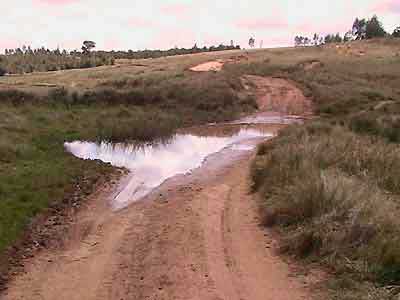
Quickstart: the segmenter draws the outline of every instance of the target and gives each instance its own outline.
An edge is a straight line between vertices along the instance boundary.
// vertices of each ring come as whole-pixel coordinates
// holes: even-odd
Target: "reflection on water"
[[[283,124],[302,123],[304,119],[300,116],[292,115],[284,115],[277,113],[269,112],[265,112],[263,113],[258,113],[254,115],[248,116],[233,122],[230,124]]]
[[[98,159],[118,167],[125,167],[131,171],[129,182],[115,198],[114,207],[121,208],[149,194],[152,190],[160,185],[167,179],[178,174],[184,174],[196,168],[201,166],[206,157],[227,147],[233,151],[249,151],[255,148],[255,143],[251,144],[250,141],[272,136],[272,133],[254,129],[243,129],[230,136],[221,137],[211,136],[198,136],[191,134],[178,134],[169,142],[165,144],[146,145],[139,148],[136,146],[128,144],[94,143],[77,141],[69,143],[65,143],[65,148],[74,155],[83,159]]]

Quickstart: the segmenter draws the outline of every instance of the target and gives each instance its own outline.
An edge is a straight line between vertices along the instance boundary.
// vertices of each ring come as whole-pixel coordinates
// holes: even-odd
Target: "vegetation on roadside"
[[[334,274],[329,283],[333,299],[392,299],[400,292],[395,287],[400,284],[400,209],[398,204],[400,200],[399,148],[400,136],[400,76],[400,41],[384,39],[351,43],[348,53],[330,47],[316,48],[289,49],[270,53],[265,61],[246,65],[247,72],[258,75],[272,75],[292,79],[302,88],[305,94],[314,100],[315,113],[320,117],[301,126],[292,126],[282,131],[279,137],[259,147],[257,157],[252,166],[253,189],[260,193],[265,225],[274,227],[282,233],[283,240],[282,251],[310,262],[322,263]],[[312,68],[305,68],[310,61],[320,63]]]
[[[313,98],[318,119],[303,126],[289,127],[278,138],[261,146],[252,168],[254,190],[260,193],[266,218],[265,223],[282,231],[285,243],[282,249],[305,260],[323,263],[337,275],[330,283],[333,299],[389,299],[395,291],[387,289],[400,284],[398,201],[400,186],[398,170],[400,132],[400,39],[379,39],[353,42],[342,48],[332,46],[262,50],[249,52],[245,60],[227,64],[221,72],[192,73],[186,68],[205,60],[200,55],[151,61],[139,66],[123,66],[99,72],[79,71],[57,77],[50,74],[33,80],[33,76],[22,76],[15,84],[3,82],[22,90],[0,90],[0,240],[0,251],[12,243],[31,219],[54,201],[60,201],[77,180],[87,173],[89,177],[99,171],[98,164],[77,160],[64,152],[63,142],[77,139],[84,140],[133,141],[146,142],[169,137],[179,127],[204,123],[229,120],[255,108],[255,100],[242,94],[241,76],[247,74],[287,78],[297,83],[308,97]],[[37,94],[24,92],[43,80],[62,87],[57,88],[45,87]],[[72,84],[80,77],[79,89]],[[42,95],[44,89],[49,91],[48,95]]]
[[[0,252],[18,238],[25,227],[34,216],[48,207],[50,203],[61,201],[77,180],[83,176],[93,177],[101,168],[105,173],[107,168],[94,163],[77,160],[64,151],[63,142],[75,140],[85,140],[149,142],[170,137],[178,127],[210,122],[230,120],[245,112],[252,111],[255,107],[254,99],[246,97],[240,99],[235,90],[241,90],[240,82],[223,73],[195,74],[189,72],[185,75],[161,80],[150,73],[144,75],[136,82],[125,81],[111,82],[93,90],[71,91],[63,88],[49,89],[49,94],[45,96],[14,90],[0,91]]]

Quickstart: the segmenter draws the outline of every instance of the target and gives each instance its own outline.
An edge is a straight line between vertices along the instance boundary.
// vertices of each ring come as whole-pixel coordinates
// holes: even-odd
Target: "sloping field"
[[[97,162],[79,161],[64,151],[63,142],[72,140],[150,142],[169,139],[177,129],[207,123],[231,121],[254,112],[257,108],[278,110],[291,101],[280,102],[261,95],[273,92],[279,86],[279,94],[297,96],[299,91],[313,101],[314,120],[288,127],[277,138],[260,146],[251,171],[253,190],[259,193],[264,223],[281,234],[280,251],[303,262],[322,265],[332,276],[326,283],[333,299],[392,299],[400,282],[399,199],[400,185],[398,144],[400,140],[400,44],[395,38],[320,47],[288,48],[201,54],[148,60],[120,61],[114,66],[6,77],[0,77],[0,250],[4,253],[1,268],[7,271],[10,255],[18,257],[19,250],[38,241],[22,238],[24,232],[34,232],[30,221],[40,216],[57,214],[61,203],[81,206],[96,184],[116,170]],[[193,72],[189,69],[211,61],[220,61],[224,64],[220,72]],[[293,113],[310,111],[309,105],[293,106]],[[282,82],[289,82],[297,87],[286,90]],[[265,100],[263,108],[256,100],[261,98]],[[21,264],[19,259],[10,262],[15,266]],[[169,286],[162,277],[156,279]]]

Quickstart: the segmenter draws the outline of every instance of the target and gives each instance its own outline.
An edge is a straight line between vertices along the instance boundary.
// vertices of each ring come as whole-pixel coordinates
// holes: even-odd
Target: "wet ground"
[[[168,143],[139,146],[131,144],[113,144],[76,141],[65,144],[66,149],[82,159],[97,159],[127,168],[130,173],[116,185],[111,182],[102,185],[85,200],[85,205],[72,217],[69,230],[61,232],[57,235],[63,242],[60,246],[46,248],[23,261],[24,271],[15,275],[0,298],[6,300],[41,300],[46,299],[91,300],[108,299],[213,300],[220,299],[241,300],[245,299],[260,300],[298,300],[309,299],[314,283],[313,276],[304,276],[304,270],[296,271],[297,265],[283,260],[275,254],[279,246],[273,234],[261,227],[257,201],[250,192],[249,171],[256,145],[278,133],[287,124],[302,121],[295,115],[307,116],[310,103],[294,85],[280,79],[251,76],[245,79],[249,84],[249,91],[256,95],[260,111],[256,114],[234,122],[181,129]],[[116,209],[111,211],[109,202]]]
[[[299,121],[296,116],[273,115],[259,114],[226,124],[218,124],[202,126],[182,130],[167,142],[139,145],[132,143],[119,143],[115,144],[106,142],[98,143],[82,141],[65,142],[65,149],[81,159],[97,159],[115,166],[128,169],[130,173],[126,179],[121,181],[117,194],[113,198],[111,205],[115,209],[123,208],[144,197],[168,179],[181,174],[186,174],[201,166],[211,155],[223,152],[223,159],[227,161],[234,159],[241,152],[253,151],[257,144],[274,136],[281,125]]]

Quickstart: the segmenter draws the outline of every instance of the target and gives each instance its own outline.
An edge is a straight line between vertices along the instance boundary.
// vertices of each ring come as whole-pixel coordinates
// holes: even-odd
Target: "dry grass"
[[[239,50],[227,51],[213,52],[153,59],[127,60],[117,60],[114,66],[101,66],[96,68],[68,70],[22,75],[5,76],[0,78],[0,88],[5,89],[20,89],[29,92],[33,92],[41,95],[45,95],[51,87],[45,85],[54,85],[58,87],[63,87],[69,90],[81,92],[94,89],[110,81],[115,81],[129,79],[136,79],[138,76],[155,78],[160,76],[165,77],[172,77],[177,74],[181,74],[191,67],[217,58],[224,59],[243,53]]]
[[[400,225],[399,218],[400,210],[398,206],[400,193],[398,188],[399,170],[396,165],[400,159],[400,152],[396,146],[382,142],[377,142],[368,137],[361,137],[341,127],[333,127],[317,123],[301,128],[293,127],[283,131],[279,138],[260,147],[252,168],[253,188],[262,194],[265,217],[265,224],[269,226],[279,226],[284,237],[282,250],[300,257],[318,261],[325,264],[340,277],[349,277],[360,282],[371,281],[387,285],[397,284],[400,279]]]
[[[387,285],[397,284],[400,280],[400,225],[399,218],[400,210],[398,206],[400,193],[398,188],[399,170],[396,166],[400,160],[400,152],[396,146],[388,144],[382,141],[378,142],[368,137],[361,137],[341,127],[332,127],[318,123],[299,128],[293,127],[283,131],[278,139],[261,146],[252,167],[253,188],[261,193],[265,225],[279,227],[284,239],[282,250],[300,257],[318,261],[324,263],[339,277],[348,277],[359,282],[372,281]]]
[[[315,110],[320,118],[301,127],[289,127],[275,140],[260,146],[252,168],[253,188],[261,194],[266,226],[275,226],[282,234],[284,242],[281,250],[307,261],[320,262],[335,274],[328,283],[332,293],[332,299],[392,299],[400,291],[392,286],[400,286],[400,164],[400,151],[398,147],[400,140],[400,54],[400,40],[382,40],[352,43],[349,49],[331,47],[275,50],[264,54],[264,60],[246,65],[230,66],[233,72],[284,77],[295,81],[314,102]],[[305,67],[309,61],[319,61],[318,65],[310,69]],[[364,56],[354,55],[361,51],[365,52]]]
[[[326,265],[337,275],[330,283],[333,299],[391,299],[396,290],[383,288],[388,285],[400,285],[399,197],[400,191],[399,151],[400,131],[400,41],[384,40],[351,43],[350,50],[333,46],[210,53],[148,60],[120,61],[114,66],[0,78],[0,90],[12,88],[18,89],[19,93],[7,92],[0,102],[0,194],[2,204],[0,208],[0,249],[15,239],[31,216],[45,208],[51,199],[62,197],[62,190],[67,187],[72,177],[78,176],[82,167],[63,152],[62,141],[72,139],[97,139],[123,140],[128,138],[146,140],[168,135],[177,127],[231,119],[254,108],[254,99],[241,97],[240,77],[246,74],[276,76],[290,79],[296,82],[306,95],[312,97],[319,119],[306,126],[286,129],[275,141],[261,146],[252,169],[254,188],[262,195],[266,224],[278,227],[287,241],[282,250],[307,260],[313,260]],[[187,71],[190,67],[215,59],[226,59],[246,55],[239,63],[227,63],[221,72],[200,74]],[[311,68],[307,67],[310,62],[319,62]],[[55,174],[64,174],[58,182]],[[87,164],[85,170],[94,170]]]

